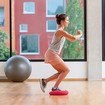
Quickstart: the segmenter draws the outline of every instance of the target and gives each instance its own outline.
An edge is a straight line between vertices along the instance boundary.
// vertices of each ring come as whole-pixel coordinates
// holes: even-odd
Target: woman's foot
[[[40,79],[40,86],[42,91],[45,92],[45,90],[47,83],[46,84],[45,79]]]
[[[62,90],[58,87],[54,88],[52,88],[52,91],[65,91],[63,90]]]

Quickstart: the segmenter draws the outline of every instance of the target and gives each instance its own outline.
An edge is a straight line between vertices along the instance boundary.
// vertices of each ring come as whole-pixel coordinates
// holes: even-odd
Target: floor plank
[[[69,94],[64,96],[50,96],[49,93],[51,89],[55,82],[51,82],[47,84],[46,93],[43,93],[40,89],[40,87],[39,82],[27,82],[27,81],[22,83],[6,82],[0,82],[0,105],[105,105],[105,81],[65,81],[60,84],[60,88],[65,89],[69,91]]]

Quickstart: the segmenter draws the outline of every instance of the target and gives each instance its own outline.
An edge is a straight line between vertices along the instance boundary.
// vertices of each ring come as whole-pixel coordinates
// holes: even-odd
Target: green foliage
[[[65,28],[65,32],[66,30],[69,34],[76,35],[77,35],[77,31],[80,30],[82,30],[82,33],[84,33],[84,11],[83,13],[84,8],[80,8],[80,4],[81,0],[68,0],[67,4],[66,13],[67,15],[68,13],[69,20],[70,22],[67,28]],[[71,42],[67,40],[66,40],[64,45],[63,50],[62,58],[65,59],[84,59],[84,42],[81,38],[76,41],[72,42]],[[83,34],[82,38],[83,40],[84,35]]]
[[[10,56],[10,48],[8,48],[5,42],[5,40],[9,38],[8,33],[3,31],[3,30],[0,29],[0,60],[7,60]],[[16,55],[16,52],[12,52],[13,55]]]

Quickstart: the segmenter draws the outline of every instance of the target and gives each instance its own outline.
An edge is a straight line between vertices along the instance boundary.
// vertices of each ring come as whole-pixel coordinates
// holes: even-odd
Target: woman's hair
[[[69,15],[65,14],[56,14],[56,21],[59,26],[61,24],[61,20],[65,21],[65,18]]]

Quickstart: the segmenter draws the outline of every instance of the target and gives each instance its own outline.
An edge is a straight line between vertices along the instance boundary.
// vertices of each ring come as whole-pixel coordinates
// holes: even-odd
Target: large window
[[[32,54],[39,54],[39,36],[37,35],[21,35],[20,38],[20,53],[23,54],[29,54],[27,55]]]
[[[23,13],[26,14],[34,14],[35,12],[35,3],[33,2],[24,2],[24,8]]]
[[[0,7],[0,27],[3,27],[4,25],[4,7]]]
[[[55,32],[57,29],[57,25],[56,20],[47,20],[47,32]]]
[[[47,11],[47,15],[48,17],[53,16],[53,17],[57,14],[65,13],[65,0],[46,0],[47,5],[46,3],[47,6],[46,11],[47,9],[46,13]]]
[[[86,18],[85,14],[86,10],[85,4],[86,5],[85,0],[37,0],[33,1],[27,0],[23,2],[22,0],[14,0],[12,1],[13,5],[9,5],[13,7],[6,8],[7,4],[4,1],[4,5],[0,6],[0,18],[0,25],[4,24],[4,27],[0,26],[0,34],[1,32],[0,36],[0,60],[6,60],[12,56],[16,55],[20,55],[24,56],[30,60],[39,61],[43,61],[44,59],[44,55],[46,51],[51,43],[53,36],[55,32],[58,28],[59,27],[56,22],[56,17],[55,19],[56,14],[60,14],[65,13],[68,15],[70,23],[69,24],[64,30],[70,34],[75,35],[76,35],[78,30],[82,30],[83,36],[77,40],[73,42],[66,40],[60,54],[61,58],[66,61],[86,61]],[[9,17],[8,13],[9,14],[11,15]],[[9,11],[11,8],[11,12]],[[2,22],[6,21],[5,22],[5,23]],[[0,3],[1,5],[1,0]],[[3,18],[6,17],[5,19]],[[11,26],[10,24],[11,21]]]
[[[70,24],[69,23],[68,27],[65,28],[65,32],[66,30],[69,34],[76,35],[77,35],[77,31],[80,30],[82,30],[83,35],[82,36],[82,37],[77,40],[73,42],[66,40],[63,47],[61,56],[62,56],[63,59],[68,60],[75,60],[73,61],[80,60],[86,60],[86,42],[85,38],[86,40],[85,27],[85,16],[84,11],[85,13],[84,5],[85,7],[84,2],[84,0],[67,0],[66,11],[66,15],[67,13],[69,18]]]

